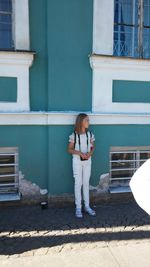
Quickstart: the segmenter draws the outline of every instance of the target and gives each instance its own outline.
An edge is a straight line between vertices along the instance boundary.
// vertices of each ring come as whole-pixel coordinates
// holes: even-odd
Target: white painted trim
[[[30,48],[29,28],[29,11],[28,0],[12,0],[13,10],[13,29],[14,41],[15,49],[22,50],[29,50]]]
[[[40,125],[44,126],[51,125],[57,126],[55,125],[74,125],[76,117],[78,113],[79,112],[73,112],[69,113],[65,112],[29,112],[20,113],[14,112],[16,113],[0,113],[0,125],[14,125],[18,126],[23,125]],[[148,114],[102,114],[87,113],[89,116],[91,125],[150,125],[150,113]]]
[[[114,0],[94,0],[93,5],[93,53],[97,54],[101,54],[112,55],[113,53],[113,42],[114,22]]]
[[[30,67],[32,65],[33,61],[33,57],[34,53],[30,52],[26,52],[20,51],[22,52],[17,52],[11,51],[13,52],[5,51],[0,51],[0,65],[7,65],[8,68],[9,64],[11,66],[15,65],[22,66]]]
[[[127,113],[125,112],[132,113],[145,113],[150,112],[150,103],[116,103],[112,102],[112,88],[113,80],[119,80],[142,81],[150,81],[150,60],[145,60],[128,58],[124,58],[96,55],[92,55],[90,58],[90,63],[93,70],[93,86],[92,91],[93,89],[92,110],[93,112],[122,113],[120,112]]]
[[[32,64],[33,60],[33,53],[13,52],[0,52],[0,77],[16,77],[17,79],[17,102],[0,102],[0,111],[6,112],[11,111],[11,112],[18,111],[29,111],[30,109],[29,96],[29,68]]]

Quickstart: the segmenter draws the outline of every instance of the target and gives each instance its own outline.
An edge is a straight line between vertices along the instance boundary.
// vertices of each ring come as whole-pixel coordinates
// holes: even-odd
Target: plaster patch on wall
[[[23,200],[28,199],[30,199],[32,201],[36,200],[40,199],[38,200],[43,200],[43,198],[47,197],[47,191],[48,193],[47,189],[41,189],[37,184],[33,183],[30,181],[24,178],[24,176],[20,170],[19,173],[19,188],[21,195],[22,193],[22,198]],[[44,195],[43,192],[46,192]]]
[[[109,187],[110,179],[109,173],[104,174],[100,175],[99,183],[98,185],[94,187],[95,186],[90,185],[90,190],[95,190],[100,193],[105,193],[109,191]]]

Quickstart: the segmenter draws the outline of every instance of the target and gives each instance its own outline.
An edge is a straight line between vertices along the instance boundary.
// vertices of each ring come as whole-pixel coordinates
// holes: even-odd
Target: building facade
[[[0,0],[0,200],[7,200],[20,199],[20,192],[23,198],[29,196],[35,198],[43,189],[47,189],[49,196],[61,196],[73,193],[73,183],[71,163],[71,157],[67,152],[68,136],[72,132],[76,115],[80,112],[86,112],[90,118],[91,130],[95,133],[96,147],[93,159],[91,182],[92,188],[106,190],[113,192],[124,192],[129,191],[129,181],[134,172],[150,155],[150,47],[149,43],[150,33],[150,1],[146,0],[31,0]],[[108,184],[104,189],[102,182],[103,177],[107,178],[104,182]]]

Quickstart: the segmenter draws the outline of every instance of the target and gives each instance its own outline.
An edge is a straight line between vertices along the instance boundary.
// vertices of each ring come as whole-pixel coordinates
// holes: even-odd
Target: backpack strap
[[[74,132],[74,148],[75,150],[76,141],[76,137],[77,135],[75,131]]]

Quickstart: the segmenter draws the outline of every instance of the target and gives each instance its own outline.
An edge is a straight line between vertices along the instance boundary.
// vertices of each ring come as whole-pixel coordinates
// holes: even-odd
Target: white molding
[[[45,126],[52,125],[52,126],[59,125],[74,125],[76,117],[79,112],[46,112],[28,112],[20,113],[14,112],[16,113],[0,113],[0,124],[1,126],[8,125],[12,125],[16,126],[23,125],[41,125]],[[144,125],[150,125],[150,113],[148,114],[102,114],[87,113],[89,115],[90,121],[90,125]]]
[[[7,51],[0,51],[0,65],[8,65],[7,68],[10,64],[10,66],[14,65],[30,67],[31,66],[33,61],[33,57],[34,53],[32,52],[25,52],[21,51],[19,52],[9,51],[11,52]]]
[[[2,52],[1,50],[0,55],[0,77],[13,77],[17,78],[17,102],[0,102],[0,111],[6,112],[11,111],[11,112],[18,111],[29,111],[30,109],[29,96],[29,68],[32,64],[33,60],[33,53],[15,52]]]
[[[123,57],[119,57],[100,55],[91,55],[90,58],[90,62],[92,69],[99,69],[103,68],[112,70],[112,68],[120,68],[127,71],[130,69],[131,70],[135,69],[140,71],[142,70],[146,71],[150,71],[150,60],[146,59],[140,59]]]
[[[29,28],[29,7],[28,0],[12,0],[13,10],[13,29],[14,41],[15,49],[18,50],[29,50],[30,48]]]
[[[114,22],[114,0],[94,0],[93,3],[93,53],[97,54],[101,54],[112,55],[113,53],[113,42]]]
[[[112,102],[112,88],[113,80],[118,80],[141,81],[150,81],[150,60],[142,60],[127,58],[122,58],[106,56],[96,55],[92,55],[90,58],[90,64],[93,70],[93,85],[92,92],[93,96],[92,101],[92,111],[95,112],[119,113],[123,112],[134,113],[145,113],[150,112],[150,103],[118,103]]]

